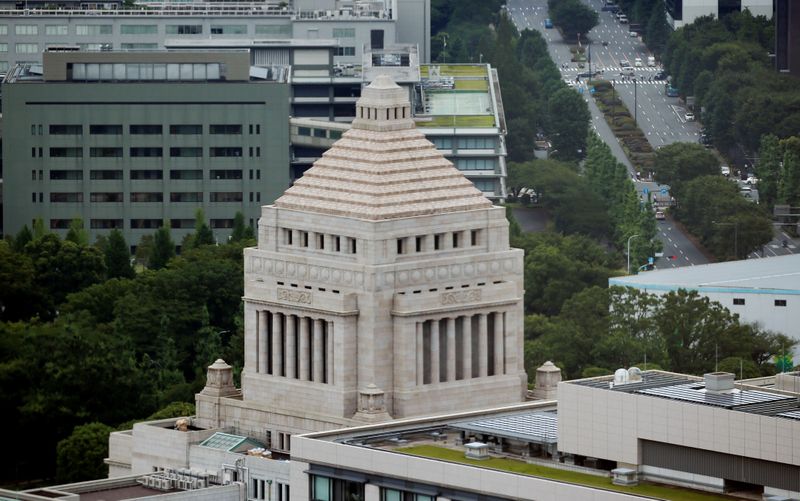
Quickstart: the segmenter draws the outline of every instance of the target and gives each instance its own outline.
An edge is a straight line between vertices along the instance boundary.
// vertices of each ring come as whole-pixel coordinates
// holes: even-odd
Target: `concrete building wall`
[[[4,143],[18,146],[4,149],[4,231],[11,235],[40,216],[47,227],[60,232],[65,219],[82,218],[92,240],[121,221],[124,235],[131,246],[155,231],[154,221],[173,220],[173,238],[177,243],[194,228],[178,228],[174,221],[184,221],[191,227],[197,208],[203,208],[217,240],[224,241],[232,231],[227,227],[238,210],[244,214],[246,222],[255,226],[262,204],[272,202],[289,184],[288,111],[289,85],[278,83],[193,82],[189,83],[63,83],[22,82],[3,85],[4,121],[19,125],[5,130]],[[129,127],[136,124],[161,125],[162,134],[148,135],[131,134]],[[131,157],[131,147],[161,147],[162,157]],[[170,125],[199,124],[203,134],[171,134]],[[51,125],[81,125],[81,135],[50,134]],[[121,127],[119,135],[91,134],[91,125],[115,124]],[[231,124],[242,126],[240,134],[211,134],[210,125]],[[200,148],[201,157],[172,157],[172,148]],[[93,157],[93,148],[122,148],[120,157]],[[212,157],[211,148],[240,148],[241,156]],[[78,148],[81,158],[57,157],[60,148]],[[105,201],[92,193],[121,193],[121,201]],[[154,199],[132,199],[132,193],[154,193]],[[114,171],[113,179],[98,179],[99,171]],[[137,180],[132,171],[157,171]],[[198,193],[202,195],[176,195],[172,193]],[[58,179],[68,173],[69,179]]]
[[[561,382],[558,389],[559,440],[558,449],[563,452],[616,461],[633,465],[642,464],[637,441],[641,439],[800,466],[800,421],[761,415],[648,396],[588,387],[568,382]]]
[[[719,19],[720,11],[719,4],[721,0],[682,0],[682,19],[673,20],[673,27],[676,29],[688,24],[692,23],[699,17],[711,15]],[[753,16],[764,16],[770,19],[773,15],[773,9],[772,0],[741,0],[741,10],[748,9]]]

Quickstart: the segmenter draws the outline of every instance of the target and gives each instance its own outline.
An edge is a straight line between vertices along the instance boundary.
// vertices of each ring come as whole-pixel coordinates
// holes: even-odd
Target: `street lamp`
[[[627,239],[627,274],[630,274],[630,248],[632,239],[633,239],[640,236],[639,234],[634,234]]]
[[[712,224],[717,225],[725,226],[726,225],[732,225],[734,228],[734,250],[735,258],[737,259],[739,258],[738,251],[738,221],[730,222],[720,222],[712,221]]]

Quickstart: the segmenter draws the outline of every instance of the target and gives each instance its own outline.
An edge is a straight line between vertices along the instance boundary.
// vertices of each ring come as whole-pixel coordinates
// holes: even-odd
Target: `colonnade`
[[[323,383],[332,384],[334,380],[333,371],[334,350],[333,337],[333,322],[322,319],[260,310],[257,313],[256,369],[257,373]]]
[[[505,312],[493,312],[428,320],[416,323],[416,385],[431,384],[505,374]]]

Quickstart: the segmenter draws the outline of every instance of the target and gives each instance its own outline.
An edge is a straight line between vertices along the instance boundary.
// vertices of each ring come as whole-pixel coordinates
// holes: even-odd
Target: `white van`
[[[648,66],[651,67],[655,67],[656,65],[656,61],[654,56],[648,56],[647,63]]]

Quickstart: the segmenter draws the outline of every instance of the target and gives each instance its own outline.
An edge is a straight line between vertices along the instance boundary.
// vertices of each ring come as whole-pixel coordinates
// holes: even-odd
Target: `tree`
[[[680,199],[681,190],[684,184],[699,176],[708,175],[720,175],[719,163],[715,156],[702,146],[694,143],[674,143],[662,147],[657,150],[654,163],[654,169],[655,179],[660,183],[670,185],[672,192],[676,198]]]
[[[205,217],[202,208],[198,208],[195,214],[196,223],[195,224],[196,229],[193,243],[193,247],[197,247],[205,245],[212,245],[215,243],[214,236],[211,230],[205,220]]]
[[[649,49],[656,55],[661,55],[665,50],[671,33],[671,29],[666,18],[666,9],[663,0],[656,0],[653,4],[647,23],[644,39]]]
[[[548,0],[548,6],[549,14],[556,26],[560,27],[566,39],[574,40],[582,35],[584,39],[588,38],[589,31],[598,24],[599,20],[598,12],[584,4],[578,0]]]
[[[70,223],[68,231],[64,240],[72,242],[80,246],[87,246],[89,243],[88,232],[84,228],[83,220],[79,218],[73,218]]]
[[[553,147],[558,151],[557,155],[558,159],[573,160],[582,159],[586,152],[586,144],[591,116],[587,104],[579,94],[570,88],[563,88],[552,95],[548,101],[548,120],[547,129],[551,137]]]
[[[237,211],[234,218],[233,229],[230,236],[229,240],[232,242],[236,242],[240,241],[244,238],[246,225],[244,216],[241,211]]]
[[[30,257],[23,253],[15,252],[6,241],[0,241],[0,284],[4,284],[0,289],[0,321],[10,321],[27,320],[36,315],[45,315],[44,304],[44,299],[41,295],[41,290],[36,282],[35,271]]]
[[[784,152],[782,166],[778,188],[778,199],[781,203],[796,206],[800,205],[800,137],[791,137],[780,142]]]
[[[130,253],[126,242],[121,232],[117,229],[113,229],[108,236],[108,241],[105,251],[105,261],[108,278],[132,278],[135,274],[130,262]]]
[[[135,256],[137,263],[142,266],[148,267],[154,248],[154,235],[143,235],[136,247]]]
[[[108,469],[103,460],[108,456],[109,435],[114,429],[104,424],[95,422],[75,427],[70,436],[58,442],[57,449],[57,481],[61,483],[69,483],[104,478],[108,475]]]
[[[165,267],[170,260],[175,256],[175,245],[172,240],[169,223],[165,219],[164,225],[155,232],[152,252],[149,261],[149,268],[157,270]]]
[[[33,240],[33,234],[26,224],[24,225],[14,238],[13,243],[13,250],[17,252],[23,252],[25,245],[29,242]]]
[[[769,134],[761,137],[758,160],[755,166],[755,172],[759,180],[758,186],[759,202],[763,204],[770,210],[774,205],[777,199],[778,193],[778,185],[781,175],[781,168],[782,158],[781,149],[778,138],[775,135]]]

